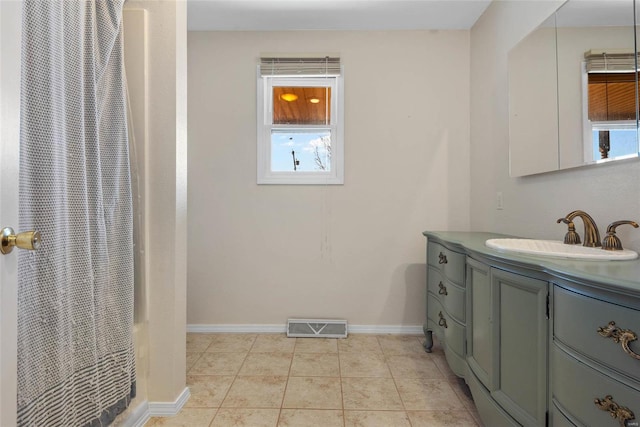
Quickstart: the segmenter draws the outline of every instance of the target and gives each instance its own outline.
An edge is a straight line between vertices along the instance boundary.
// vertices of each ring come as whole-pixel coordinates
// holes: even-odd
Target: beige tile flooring
[[[436,342],[432,353],[425,353],[422,347],[423,335],[375,335],[353,334],[346,339],[288,338],[283,334],[202,334],[188,333],[187,338],[187,383],[192,395],[177,417],[152,418],[146,426],[196,427],[247,426],[378,427],[406,427],[429,426],[482,427],[465,383],[449,370],[441,349]]]

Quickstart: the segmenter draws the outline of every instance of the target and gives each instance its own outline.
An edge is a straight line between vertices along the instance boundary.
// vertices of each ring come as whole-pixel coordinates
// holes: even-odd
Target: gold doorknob
[[[32,250],[37,250],[41,244],[41,234],[37,231],[28,231],[16,234],[14,234],[14,230],[9,227],[5,227],[0,232],[1,243],[0,250],[1,254],[9,254],[13,249],[13,247],[17,247],[21,249]]]

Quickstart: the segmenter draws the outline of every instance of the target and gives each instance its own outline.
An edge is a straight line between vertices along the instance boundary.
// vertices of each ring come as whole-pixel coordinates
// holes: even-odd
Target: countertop
[[[481,232],[435,231],[426,231],[422,233],[429,239],[452,244],[472,256],[475,254],[484,257],[522,268],[526,268],[542,272],[553,276],[548,280],[553,281],[553,277],[570,280],[575,280],[635,296],[640,298],[640,259],[622,261],[578,260],[542,257],[504,252],[489,248],[485,244],[486,239],[520,237],[493,233]]]

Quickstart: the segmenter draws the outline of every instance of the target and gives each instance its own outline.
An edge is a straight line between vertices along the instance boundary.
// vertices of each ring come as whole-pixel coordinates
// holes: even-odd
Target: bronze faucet
[[[557,220],[557,223],[563,222],[569,225],[569,231],[565,237],[565,243],[572,244],[577,244],[581,242],[573,226],[573,220],[577,215],[582,219],[584,226],[584,242],[583,246],[592,247],[601,247],[601,241],[599,231],[595,222],[591,216],[585,212],[580,210],[575,210],[568,214],[565,218],[561,218]]]
[[[565,218],[561,218],[557,220],[557,223],[563,222],[568,225],[568,232],[565,234],[564,241],[565,244],[574,245],[580,244],[581,242],[579,234],[575,230],[575,226],[573,222],[568,220]]]
[[[623,248],[620,239],[616,235],[616,226],[628,224],[636,228],[640,227],[636,222],[628,220],[624,220],[611,223],[607,228],[607,235],[604,239],[602,245],[602,249],[609,250],[622,250]]]

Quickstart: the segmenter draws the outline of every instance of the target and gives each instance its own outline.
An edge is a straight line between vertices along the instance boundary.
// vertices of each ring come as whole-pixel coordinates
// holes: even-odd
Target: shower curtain
[[[129,403],[135,392],[135,374],[133,340],[133,232],[121,29],[123,0],[25,0],[23,8],[23,46],[22,57],[19,215],[21,230],[39,230],[43,237],[42,247],[36,251],[20,251],[18,263],[18,425],[43,427],[64,426],[107,426]]]

